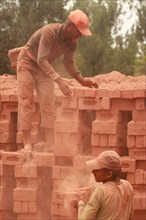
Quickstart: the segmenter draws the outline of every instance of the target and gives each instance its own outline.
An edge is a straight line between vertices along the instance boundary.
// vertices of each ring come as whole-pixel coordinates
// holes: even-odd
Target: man
[[[78,220],[132,220],[132,213],[133,193],[133,189],[131,185],[128,181],[122,179],[121,180],[119,176],[122,169],[120,156],[114,151],[107,150],[103,152],[95,159],[86,162],[86,164],[91,171],[94,175],[96,182],[101,182],[104,184],[99,184],[95,189],[91,196],[89,202],[85,205],[84,201],[80,200],[78,204]]]
[[[31,125],[33,113],[33,93],[35,88],[37,93],[40,105],[41,115],[41,127],[44,128],[45,134],[45,142],[48,147],[48,151],[51,150],[52,152],[53,134],[53,130],[55,117],[54,98],[54,82],[57,83],[60,89],[64,95],[69,96],[73,94],[69,86],[53,68],[52,65],[55,60],[62,55],[64,55],[64,65],[69,73],[83,86],[99,88],[98,87],[97,83],[87,78],[83,78],[80,72],[77,68],[74,62],[74,58],[73,58],[77,43],[77,39],[82,36],[88,36],[92,35],[89,29],[89,21],[87,16],[83,12],[79,10],[75,10],[70,13],[67,20],[65,24],[58,24],[60,23],[46,25],[34,33],[25,46],[24,46],[19,55],[18,60],[17,72],[18,76],[18,98],[19,102],[18,117],[18,129],[23,131],[24,147],[25,148],[30,150],[32,145],[31,140]]]

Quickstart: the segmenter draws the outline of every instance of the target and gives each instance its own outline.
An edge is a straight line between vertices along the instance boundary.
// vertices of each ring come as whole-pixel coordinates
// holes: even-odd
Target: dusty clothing
[[[28,42],[23,48],[20,53],[18,57],[17,73],[18,83],[18,98],[19,102],[18,121],[18,129],[23,130],[27,130],[31,129],[31,125],[34,111],[33,104],[33,97],[34,89],[36,89],[40,105],[41,113],[41,127],[52,128],[54,123],[55,118],[54,97],[54,80],[56,80],[61,76],[53,69],[52,65],[55,60],[62,55],[64,55],[64,64],[67,70],[73,77],[77,74],[80,74],[76,67],[74,63],[74,58],[73,58],[77,43],[76,41],[64,41],[62,34],[63,28],[63,24],[48,24],[43,27],[34,33]]]
[[[130,220],[131,218],[132,211],[133,191],[131,184],[128,181],[124,180],[120,180],[119,185],[115,182],[108,182],[99,186],[97,186],[90,199],[90,200],[85,207],[82,213],[79,217],[78,220]]]

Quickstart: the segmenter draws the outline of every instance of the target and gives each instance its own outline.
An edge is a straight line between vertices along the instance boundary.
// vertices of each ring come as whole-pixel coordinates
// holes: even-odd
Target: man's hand
[[[60,78],[55,81],[58,85],[60,89],[65,96],[71,96],[72,95],[72,91],[66,82],[61,78]]]
[[[96,81],[93,80],[88,78],[83,78],[81,82],[81,85],[86,87],[93,88],[98,88],[98,83],[97,85]]]

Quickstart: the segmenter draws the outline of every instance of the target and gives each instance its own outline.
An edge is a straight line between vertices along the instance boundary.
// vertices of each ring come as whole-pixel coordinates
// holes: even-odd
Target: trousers
[[[54,81],[47,75],[43,74],[43,73],[39,68],[36,63],[33,63],[29,58],[25,50],[26,49],[22,49],[18,58],[17,67],[17,77],[18,99],[18,129],[21,130],[30,130],[32,127],[32,123],[34,112],[34,91],[37,91],[36,92],[40,106],[41,123],[41,127],[46,128],[53,128],[54,126],[54,122],[56,117],[55,108],[55,100],[54,85]]]

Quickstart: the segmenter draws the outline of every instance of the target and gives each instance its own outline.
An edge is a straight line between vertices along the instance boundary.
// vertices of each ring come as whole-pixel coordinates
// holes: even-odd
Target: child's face
[[[92,172],[94,176],[96,182],[104,182],[102,183],[106,182],[111,179],[112,175],[112,171],[108,170],[103,168],[104,169],[97,170],[93,170]]]

